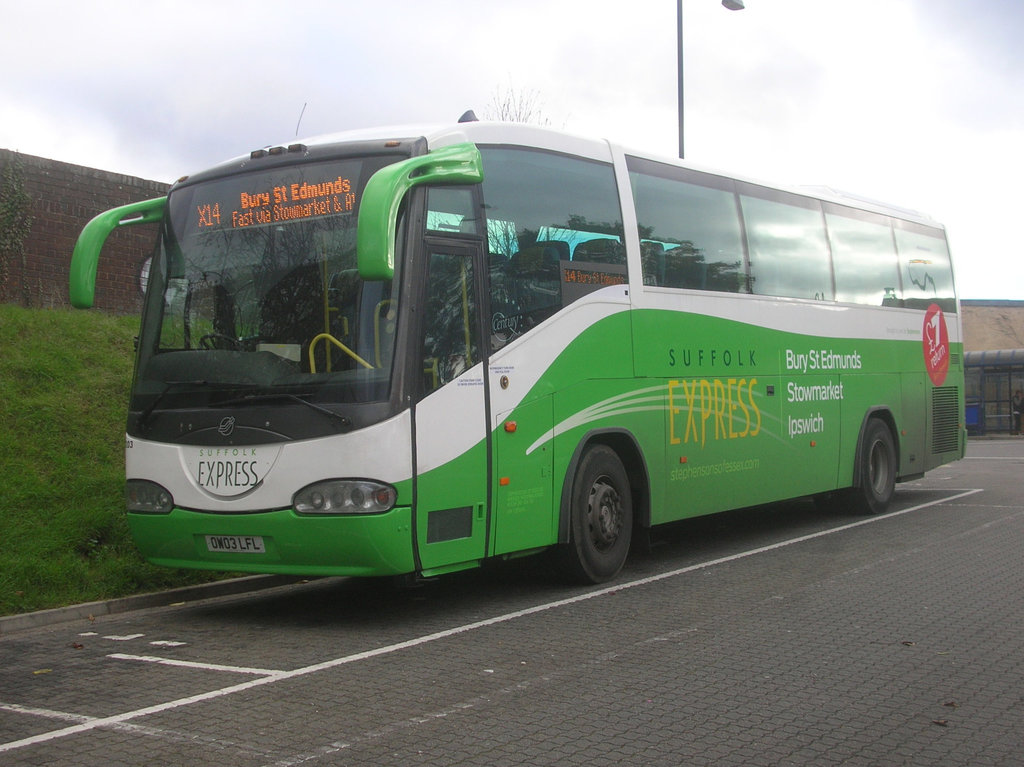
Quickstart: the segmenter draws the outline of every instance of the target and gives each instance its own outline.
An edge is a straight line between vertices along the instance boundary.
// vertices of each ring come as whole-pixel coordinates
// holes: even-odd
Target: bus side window
[[[820,203],[816,200],[764,189],[745,184],[745,188],[758,195],[741,193],[740,198],[749,247],[750,277],[752,293],[760,295],[828,300],[834,300],[829,247]]]
[[[827,203],[825,207],[827,229],[832,251],[837,301],[877,306],[900,306],[900,279],[891,223],[887,217]]]
[[[650,286],[740,293],[746,286],[742,235],[733,182],[728,179],[630,156],[627,160],[641,240],[641,262],[644,284]]]
[[[484,165],[483,193],[488,248],[492,256],[490,291],[491,350],[495,350],[532,329],[565,306],[607,283],[604,272],[625,283],[622,215],[612,165],[547,151],[505,147],[481,147]],[[600,238],[616,245],[620,252],[612,252],[607,244],[591,248],[595,254],[602,247],[600,259],[612,259],[617,267],[600,269],[601,275],[573,263],[581,257],[573,252],[583,244]],[[572,281],[578,275],[588,279]]]
[[[956,306],[951,262],[943,230],[895,219],[895,232],[904,292],[904,304],[907,308],[926,309],[934,302],[948,312],[955,312]]]

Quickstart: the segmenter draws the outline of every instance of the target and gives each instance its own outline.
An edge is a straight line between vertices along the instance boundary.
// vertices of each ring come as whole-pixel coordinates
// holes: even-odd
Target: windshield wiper
[[[138,420],[138,427],[143,428],[168,393],[175,389],[182,387],[190,387],[203,388],[216,385],[235,389],[242,388],[258,388],[258,384],[242,383],[227,384],[206,380],[186,380],[182,381],[168,381],[150,404],[140,414]]]
[[[299,403],[315,411],[331,418],[339,422],[346,432],[351,430],[353,426],[351,419],[334,411],[311,402],[296,394],[284,392],[274,392],[270,393],[251,394],[215,403],[219,406],[244,405],[278,399],[285,399]]]

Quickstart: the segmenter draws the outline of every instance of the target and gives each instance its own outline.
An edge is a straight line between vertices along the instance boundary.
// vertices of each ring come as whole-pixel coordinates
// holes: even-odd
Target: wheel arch
[[[854,457],[853,470],[850,487],[857,487],[861,486],[863,474],[863,446],[868,427],[871,421],[876,419],[882,422],[889,431],[895,448],[897,473],[901,464],[900,457],[901,444],[895,418],[890,408],[886,406],[876,406],[867,410],[863,416],[858,435]]]
[[[570,511],[573,483],[577,468],[585,452],[594,445],[604,445],[613,450],[623,464],[630,484],[630,493],[633,506],[634,526],[644,528],[650,527],[650,484],[648,468],[641,448],[634,435],[626,429],[593,429],[579,441],[567,466],[561,489],[559,506],[558,543],[568,543],[570,536]]]

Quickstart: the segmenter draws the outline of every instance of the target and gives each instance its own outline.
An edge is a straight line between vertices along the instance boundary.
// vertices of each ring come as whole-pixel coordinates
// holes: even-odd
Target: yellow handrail
[[[321,340],[329,341],[351,357],[355,361],[367,369],[374,369],[373,366],[352,350],[329,333],[322,333],[313,338],[309,345],[309,353],[311,373],[316,373],[314,350],[315,344]]]

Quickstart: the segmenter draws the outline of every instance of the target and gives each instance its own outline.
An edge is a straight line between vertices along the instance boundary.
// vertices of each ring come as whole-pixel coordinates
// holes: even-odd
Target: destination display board
[[[330,174],[334,177],[274,184],[266,175],[253,176],[251,183],[229,194],[218,185],[208,189],[212,194],[197,195],[194,227],[199,231],[229,228],[233,229],[350,213],[357,207],[353,181],[345,175]],[[234,184],[243,185],[244,179],[236,179]]]

